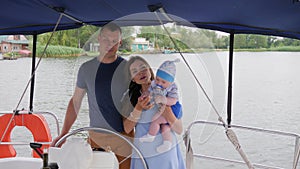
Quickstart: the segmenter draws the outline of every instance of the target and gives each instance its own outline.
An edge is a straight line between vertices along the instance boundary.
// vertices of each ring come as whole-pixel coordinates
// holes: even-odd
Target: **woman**
[[[157,134],[153,142],[143,143],[139,141],[139,138],[146,134],[148,132],[152,117],[157,111],[157,106],[150,104],[150,97],[148,92],[151,82],[154,78],[153,72],[148,63],[142,58],[138,56],[134,56],[129,59],[127,66],[129,73],[131,77],[131,82],[129,88],[129,94],[127,98],[130,102],[133,107],[131,112],[129,116],[124,120],[124,130],[128,133],[135,129],[135,133],[134,144],[136,145],[143,155],[149,168],[150,169],[155,169],[159,168],[168,169],[185,169],[185,167],[181,153],[179,147],[177,143],[177,139],[175,133],[181,134],[183,129],[181,120],[176,118],[172,111],[170,107],[166,108],[162,115],[166,118],[172,130],[173,141],[171,150],[163,153],[158,153],[155,148],[162,143],[162,138],[161,133]],[[134,151],[133,154],[131,164],[131,169],[142,169],[143,167],[141,160]],[[129,109],[127,106],[127,112]]]

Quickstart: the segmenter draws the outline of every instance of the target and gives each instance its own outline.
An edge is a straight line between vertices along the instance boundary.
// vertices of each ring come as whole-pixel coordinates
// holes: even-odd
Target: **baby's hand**
[[[167,102],[167,98],[165,96],[159,95],[155,97],[155,102],[158,104],[162,103],[160,104],[166,104]]]
[[[138,99],[138,101],[136,107],[137,105],[139,109],[143,109],[146,110],[150,109],[155,105],[151,104],[150,103],[150,98],[151,100],[149,93],[147,94],[142,94]]]
[[[140,97],[144,98],[143,99],[150,96],[150,92],[146,91],[148,92],[143,92]]]

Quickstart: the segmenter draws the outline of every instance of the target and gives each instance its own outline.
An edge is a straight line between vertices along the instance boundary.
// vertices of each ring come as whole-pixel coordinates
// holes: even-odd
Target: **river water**
[[[300,134],[300,97],[300,79],[298,74],[300,70],[300,53],[294,52],[236,52],[234,56],[233,92],[232,113],[232,124],[276,130]],[[201,86],[222,117],[226,121],[228,57],[228,52],[219,52],[215,53],[183,54],[201,85],[200,88],[182,59],[177,66],[176,82],[179,86],[180,96],[184,111],[183,121],[185,129],[193,120],[205,120],[217,122],[218,118],[201,89]],[[36,85],[34,99],[34,111],[49,111],[54,113],[58,116],[60,125],[62,125],[66,107],[75,87],[76,75],[79,65],[91,57],[81,57],[68,59],[48,58],[42,59],[36,73]],[[282,168],[292,168],[294,139],[270,134],[247,131],[235,129],[243,149],[251,162],[274,166],[278,166]],[[17,60],[0,60],[0,111],[10,111],[16,108],[28,81],[31,68],[31,58],[21,58]],[[206,125],[198,125],[192,128],[192,141],[194,152],[209,155],[214,155],[224,158],[232,158],[236,160],[241,160],[240,156],[225,136],[223,128]],[[208,160],[196,159],[196,168],[203,168],[207,169],[214,168],[245,168],[247,167],[221,162],[215,162]],[[179,54],[160,54],[152,55],[143,55],[155,69],[165,60],[170,59],[181,58]],[[73,128],[83,127],[89,124],[87,103],[85,99],[80,114]],[[23,129],[16,128],[13,132],[13,140],[29,140],[33,137],[24,136],[27,131],[16,132]],[[18,109],[28,109],[29,92],[26,92]],[[54,129],[54,120],[50,121],[50,127]],[[54,130],[52,135],[56,135]],[[27,153],[19,152],[23,155]]]

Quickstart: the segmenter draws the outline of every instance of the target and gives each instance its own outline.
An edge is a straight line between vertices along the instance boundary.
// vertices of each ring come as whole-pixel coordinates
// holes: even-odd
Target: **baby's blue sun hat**
[[[156,76],[157,76],[165,80],[170,82],[174,82],[175,77],[176,73],[176,68],[175,63],[180,61],[180,59],[176,59],[173,61],[167,61],[163,62],[157,71]]]

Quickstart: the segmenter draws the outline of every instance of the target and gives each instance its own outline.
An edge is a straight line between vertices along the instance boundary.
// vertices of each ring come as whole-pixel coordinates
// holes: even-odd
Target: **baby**
[[[163,140],[163,144],[157,147],[157,152],[164,152],[170,150],[172,145],[172,136],[170,132],[171,128],[166,119],[161,115],[164,110],[166,105],[171,107],[174,114],[177,118],[181,118],[182,114],[181,110],[181,106],[178,102],[178,90],[176,85],[174,82],[176,70],[175,62],[179,62],[181,60],[177,59],[173,61],[166,61],[161,65],[157,71],[155,80],[152,81],[150,86],[149,91],[154,101],[158,106],[158,112],[153,116],[151,124],[148,133],[140,138],[140,142],[151,142],[154,140],[157,133],[161,129]]]

